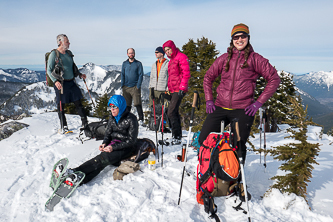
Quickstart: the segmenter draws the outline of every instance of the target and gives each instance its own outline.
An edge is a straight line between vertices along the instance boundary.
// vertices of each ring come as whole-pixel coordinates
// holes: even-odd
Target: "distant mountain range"
[[[3,73],[7,80],[12,80],[12,82],[5,81],[0,81],[0,92],[5,91],[9,88],[14,88],[11,86],[19,84],[16,88],[21,90],[19,92],[14,91],[8,101],[8,95],[0,104],[0,113],[4,115],[18,115],[24,112],[29,113],[38,113],[48,111],[52,111],[56,109],[55,96],[53,88],[46,86],[45,80],[45,74],[40,74],[37,72],[32,71],[30,72],[25,69],[14,69],[7,73]],[[86,63],[83,67],[79,68],[80,72],[87,75],[86,86],[82,79],[76,78],[76,81],[86,99],[90,100],[90,98],[87,90],[87,86],[94,101],[100,96],[106,93],[110,96],[116,94],[121,94],[122,90],[121,89],[121,66],[99,66],[92,63]],[[142,100],[144,104],[148,103],[149,97],[149,92],[148,88],[149,84],[149,76],[144,75],[141,92],[142,94]],[[38,78],[38,77],[42,79],[42,83]],[[27,80],[23,83],[24,78]]]
[[[23,112],[28,112],[35,113],[50,110],[54,110],[56,106],[54,101],[55,95],[53,89],[45,85],[45,72],[39,71],[34,71],[23,68],[18,69],[0,69],[0,104],[12,97],[6,104],[1,105],[0,109],[0,113],[5,114],[19,114]],[[299,75],[293,75],[293,79],[297,88],[298,93],[301,95],[304,105],[308,105],[308,115],[312,117],[315,122],[324,126],[326,131],[333,126],[333,122],[327,121],[329,119],[333,119],[333,71],[329,72],[312,72],[307,74]],[[121,65],[113,65],[103,66],[92,63],[87,63],[80,68],[81,72],[87,75],[86,83],[94,100],[106,93],[110,96],[116,94],[121,94],[121,76],[120,78],[121,69]],[[148,88],[149,84],[149,75],[144,75],[142,86],[142,99],[144,103],[148,103],[149,92]],[[77,77],[76,82],[82,90],[82,92],[87,99],[90,100],[85,83]],[[16,96],[12,96],[20,89],[22,90]]]

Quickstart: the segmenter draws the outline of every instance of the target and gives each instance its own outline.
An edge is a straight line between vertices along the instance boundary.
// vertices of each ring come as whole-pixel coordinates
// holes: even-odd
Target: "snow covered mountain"
[[[41,71],[35,71],[24,68],[12,69],[1,69],[0,67],[0,81],[11,82],[33,83],[36,82],[45,81],[45,72]]]
[[[294,75],[294,81],[297,87],[302,90],[306,92],[316,99],[321,103],[333,109],[333,88],[332,90],[333,82],[333,71],[327,72],[321,71],[319,72],[311,72],[307,74],[299,75]]]
[[[8,101],[4,104],[0,105],[0,113],[4,115],[19,115],[22,113],[39,113],[54,110],[56,109],[55,96],[54,89],[46,86],[45,81],[30,84],[30,85],[24,87],[18,92]],[[121,83],[121,66],[99,66],[92,63],[88,63],[80,68],[80,72],[87,75],[86,83],[89,90],[94,101],[100,96],[106,93],[110,96],[116,94],[122,94]],[[143,104],[147,103],[149,99],[149,92],[148,88],[149,84],[149,76],[144,75],[142,86],[142,98]],[[90,98],[85,84],[82,79],[76,78],[76,82],[79,86],[86,99],[90,101]]]

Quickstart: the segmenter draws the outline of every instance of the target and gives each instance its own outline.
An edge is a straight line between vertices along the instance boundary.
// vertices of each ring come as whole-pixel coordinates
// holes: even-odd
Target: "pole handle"
[[[152,90],[150,91],[152,100],[155,100],[154,89],[154,87],[150,89]]]
[[[235,122],[235,126],[237,137],[237,141],[240,141],[241,137],[240,139],[239,127],[238,122],[239,121]]]
[[[192,106],[193,108],[197,107],[198,103],[197,105],[198,101],[198,92],[196,91],[195,90],[194,94]]]

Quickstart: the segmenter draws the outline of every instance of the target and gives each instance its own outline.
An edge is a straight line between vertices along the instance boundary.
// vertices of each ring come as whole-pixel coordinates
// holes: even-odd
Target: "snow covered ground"
[[[148,170],[146,162],[141,163],[141,171],[125,176],[123,181],[114,181],[112,175],[115,167],[108,167],[89,183],[78,188],[71,198],[61,201],[55,208],[54,212],[45,212],[44,204],[52,193],[49,182],[53,165],[56,161],[64,157],[68,157],[70,161],[69,167],[75,167],[98,154],[98,145],[102,142],[93,140],[87,141],[83,144],[77,139],[80,122],[80,117],[75,115],[67,115],[69,127],[75,131],[71,135],[59,135],[57,131],[59,124],[57,113],[43,113],[19,121],[31,125],[15,133],[10,137],[0,142],[0,221],[46,221],[50,222],[55,221],[161,221],[212,221],[204,211],[203,205],[197,205],[195,188],[196,180],[195,174],[197,163],[196,151],[189,150],[186,168],[190,174],[185,176],[180,206],[177,205],[182,172],[183,163],[176,160],[175,155],[180,154],[181,146],[164,146],[164,168],[160,167],[161,159],[155,171]],[[265,192],[273,182],[269,178],[282,172],[278,170],[280,163],[267,155],[267,168],[263,168],[263,157],[260,165],[260,155],[252,152],[248,152],[245,169],[249,192],[253,195],[249,204],[252,221],[333,221],[333,177],[333,151],[330,143],[333,138],[326,135],[319,139],[320,127],[309,127],[308,141],[322,144],[320,154],[317,160],[320,165],[316,165],[311,182],[308,187],[308,198],[311,211],[304,200],[294,195],[285,195],[274,189],[268,196],[262,197]],[[233,198],[220,197],[215,199],[215,203],[219,206],[217,214],[222,221],[247,221],[247,216],[240,211],[236,211],[231,207],[236,205]],[[267,133],[267,147],[280,145],[286,143],[286,130],[279,133]],[[140,127],[139,138],[147,137],[155,141],[155,133]],[[259,134],[250,140],[259,148]],[[89,117],[90,122],[98,120]],[[187,132],[183,130],[183,135],[187,136]],[[172,134],[165,134],[166,139]],[[282,130],[288,126],[281,125]],[[186,143],[186,136],[182,142]]]

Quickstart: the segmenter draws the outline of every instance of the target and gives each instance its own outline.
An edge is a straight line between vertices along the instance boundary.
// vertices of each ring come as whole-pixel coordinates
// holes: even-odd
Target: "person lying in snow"
[[[110,165],[114,165],[118,166],[121,160],[125,159],[130,157],[133,151],[135,145],[137,141],[138,131],[138,123],[137,119],[135,115],[126,110],[126,101],[124,97],[120,95],[115,95],[110,98],[108,103],[108,107],[111,111],[109,119],[107,128],[104,139],[102,143],[99,147],[101,153],[95,157],[87,161],[78,167],[70,170],[73,170],[73,172],[80,171],[86,175],[81,184],[87,183],[100,173],[106,166]]]

